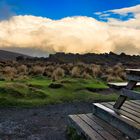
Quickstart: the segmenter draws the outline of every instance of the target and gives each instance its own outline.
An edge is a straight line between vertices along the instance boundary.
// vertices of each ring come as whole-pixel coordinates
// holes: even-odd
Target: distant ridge
[[[17,57],[21,56],[26,58],[30,58],[32,57],[27,55],[14,52],[4,50],[0,50],[0,60],[16,60]]]

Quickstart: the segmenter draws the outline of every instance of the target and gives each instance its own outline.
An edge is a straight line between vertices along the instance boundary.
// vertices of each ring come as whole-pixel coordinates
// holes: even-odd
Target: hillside
[[[7,51],[5,50],[0,50],[0,60],[16,60],[16,56],[17,57],[21,56],[26,58],[30,58],[31,57],[23,54]]]
[[[88,64],[93,63],[103,65],[113,65],[117,63],[121,63],[129,67],[134,67],[136,68],[140,66],[140,55],[128,55],[124,53],[118,54],[116,54],[112,52],[108,53],[100,54],[91,53],[83,54],[74,54],[68,53],[70,54],[61,53],[51,54],[47,60],[50,61],[60,63],[70,63],[83,62]]]

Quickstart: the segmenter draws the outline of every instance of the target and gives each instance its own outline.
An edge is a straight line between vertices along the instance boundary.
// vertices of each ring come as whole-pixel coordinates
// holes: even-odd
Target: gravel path
[[[88,113],[92,111],[92,104],[90,103],[84,103],[78,102],[80,103],[69,103],[56,105],[52,105],[36,108],[0,108],[0,140],[66,140],[67,115],[69,114],[82,113]]]

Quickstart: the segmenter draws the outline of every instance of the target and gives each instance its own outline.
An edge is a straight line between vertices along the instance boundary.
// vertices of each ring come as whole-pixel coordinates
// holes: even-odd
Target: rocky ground
[[[66,140],[67,138],[66,133],[67,123],[67,117],[69,114],[82,113],[88,113],[92,111],[92,104],[90,103],[83,103],[79,102],[81,103],[70,103],[55,105],[51,105],[42,107],[34,108],[0,108],[0,140]]]

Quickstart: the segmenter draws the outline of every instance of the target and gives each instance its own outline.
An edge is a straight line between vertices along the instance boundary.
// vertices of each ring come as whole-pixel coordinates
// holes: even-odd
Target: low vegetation
[[[64,76],[68,76],[74,78],[82,78],[86,79],[99,78],[103,80],[108,82],[113,81],[122,81],[126,79],[126,75],[124,69],[126,68],[120,63],[119,63],[113,66],[103,66],[95,64],[76,63],[60,64],[48,62],[45,63],[41,62],[35,62],[24,64],[20,64],[20,62],[16,61],[10,61],[12,62],[6,61],[0,63],[0,79],[7,80],[12,80],[26,78],[33,76],[43,76],[47,78],[51,78],[54,81],[61,80],[59,79],[66,77]]]
[[[111,101],[116,99],[118,95],[114,94],[102,94],[98,93],[88,90],[88,88],[93,88],[104,89],[108,88],[104,82],[95,79],[91,79],[73,78],[66,77],[60,80],[54,82],[50,79],[43,76],[38,76],[34,77],[31,77],[27,79],[20,80],[6,81],[0,81],[0,105],[3,106],[39,106],[43,105],[60,103],[67,102],[77,102],[82,101],[86,102],[99,101]]]
[[[125,80],[125,73],[124,71],[125,67],[120,63],[110,67],[102,66],[94,64],[77,63],[73,63],[61,64],[48,62],[44,63],[36,61],[29,63],[22,63],[22,64],[17,61],[4,61],[0,63],[0,105],[7,106],[36,106],[59,103],[68,102],[83,101],[87,102],[100,101],[106,101],[115,100],[118,96],[114,94],[101,94],[97,91],[108,88],[106,85],[107,82],[112,81],[121,81]]]

